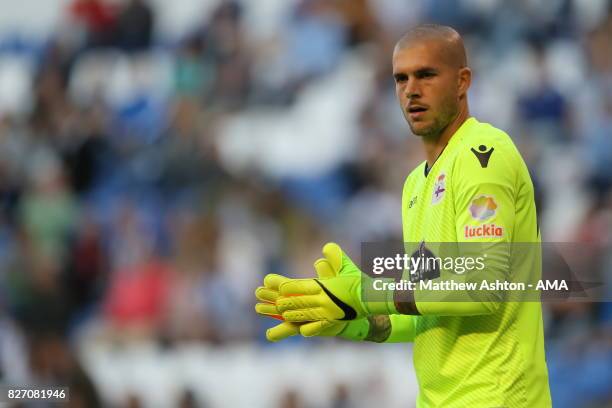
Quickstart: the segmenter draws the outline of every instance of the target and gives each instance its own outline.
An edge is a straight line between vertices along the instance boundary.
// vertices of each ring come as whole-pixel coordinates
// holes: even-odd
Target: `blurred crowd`
[[[401,188],[406,176],[424,157],[417,138],[410,134],[395,100],[390,62],[393,44],[406,29],[423,21],[451,25],[464,35],[475,77],[470,97],[472,115],[508,131],[521,151],[534,178],[544,241],[583,241],[607,255],[612,245],[612,5],[609,1],[377,0],[207,1],[194,25],[186,25],[178,35],[164,35],[159,27],[161,4],[142,0],[72,0],[53,31],[35,41],[0,31],[0,364],[0,378],[19,383],[70,384],[73,406],[99,407],[108,399],[95,388],[77,355],[80,342],[152,341],[166,348],[195,343],[221,348],[245,342],[265,347],[263,334],[270,323],[253,315],[253,290],[266,272],[308,277],[324,243],[335,239],[357,260],[361,241],[401,241]],[[555,407],[601,406],[612,401],[612,308],[606,302],[546,306],[548,358]],[[597,279],[612,280],[612,258],[598,258]],[[300,407],[299,396],[290,392],[278,403],[284,407]],[[334,407],[347,407],[346,390],[340,386]],[[180,406],[197,406],[193,393],[186,391]],[[139,397],[133,394],[125,406],[140,406]],[[296,338],[289,342],[297,347],[305,343]]]

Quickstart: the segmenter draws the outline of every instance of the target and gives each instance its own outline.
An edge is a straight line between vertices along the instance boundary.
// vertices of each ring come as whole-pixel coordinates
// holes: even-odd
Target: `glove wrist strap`
[[[370,325],[368,319],[364,318],[356,320],[350,321],[342,331],[337,336],[345,339],[357,341],[363,340],[368,334]]]
[[[395,304],[394,290],[390,290],[383,285],[375,285],[375,281],[385,281],[385,283],[393,282],[391,279],[379,278],[377,279],[367,278],[362,280],[362,291],[361,296],[363,307],[368,315],[389,315],[398,314]],[[386,288],[378,291],[376,286]]]

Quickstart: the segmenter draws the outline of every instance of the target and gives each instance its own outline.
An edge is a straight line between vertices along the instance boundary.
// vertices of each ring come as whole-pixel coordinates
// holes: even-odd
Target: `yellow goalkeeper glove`
[[[366,302],[362,300],[362,281],[371,286],[372,279],[366,275],[361,273],[359,269],[336,243],[327,243],[323,249],[324,260],[336,274],[315,279],[293,279],[283,278],[278,285],[278,289],[281,296],[276,299],[276,307],[286,322],[348,321],[371,315],[388,315],[397,313],[393,299],[393,291],[385,291],[383,301],[370,301]]]
[[[352,340],[362,340],[368,334],[369,322],[365,319],[359,319],[349,322],[345,321],[321,320],[303,323],[299,323],[284,321],[270,329],[266,333],[266,338],[270,341],[278,341],[291,336],[299,334],[305,337],[322,336],[338,336]],[[269,274],[264,278],[264,286],[257,288],[255,292],[256,298],[264,303],[258,303],[255,308],[257,313],[278,319],[283,320],[281,313],[276,306],[276,302],[280,295],[279,290],[280,285],[292,280],[281,275]],[[313,264],[319,279],[331,278],[338,274],[339,268],[335,267],[325,258],[320,258]]]

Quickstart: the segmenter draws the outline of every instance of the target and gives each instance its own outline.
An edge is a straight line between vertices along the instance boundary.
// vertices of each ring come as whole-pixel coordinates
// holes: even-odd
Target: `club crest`
[[[437,177],[433,190],[431,203],[436,204],[440,202],[443,198],[446,190],[446,177],[444,173],[442,173]]]

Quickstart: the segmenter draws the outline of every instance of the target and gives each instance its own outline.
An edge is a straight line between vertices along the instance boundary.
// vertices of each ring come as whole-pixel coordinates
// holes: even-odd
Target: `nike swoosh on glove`
[[[365,319],[358,319],[350,322],[329,320],[320,320],[309,322],[292,322],[284,321],[273,327],[266,332],[266,338],[270,341],[279,341],[283,339],[300,333],[304,337],[322,336],[326,337],[337,336],[352,340],[361,340],[366,337],[369,329],[369,322]],[[279,287],[282,283],[290,281],[288,278],[274,274],[268,274],[264,280],[264,286],[257,288],[255,292],[256,298],[264,303],[258,303],[255,308],[257,313],[278,319],[283,320],[281,314],[276,305],[276,301],[280,297]],[[314,262],[314,267],[318,277],[322,279],[336,276],[340,270],[340,264],[332,265],[328,259],[322,258]]]
[[[372,279],[366,275],[362,274],[359,269],[337,244],[328,242],[323,249],[324,258],[337,274],[333,276],[316,279],[285,279],[279,285],[280,296],[276,300],[276,307],[286,322],[332,321],[337,320],[343,321],[352,320],[374,314],[382,314],[387,315],[397,313],[391,296],[383,301],[369,302],[362,301],[361,288],[364,281],[370,286]]]

